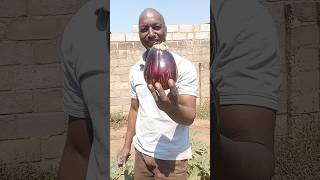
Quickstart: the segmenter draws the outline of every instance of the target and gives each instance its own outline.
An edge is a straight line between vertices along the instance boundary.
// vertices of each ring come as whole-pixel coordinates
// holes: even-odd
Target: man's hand
[[[125,168],[126,161],[127,163],[129,156],[130,158],[131,153],[130,152],[130,146],[129,148],[127,147],[123,147],[121,151],[119,153],[117,157],[118,168],[119,167],[120,167],[124,166]]]
[[[178,108],[178,92],[176,88],[174,80],[170,79],[168,80],[168,84],[170,91],[167,96],[161,84],[157,82],[156,82],[154,86],[152,84],[148,84],[148,87],[152,94],[159,108],[160,109],[168,113],[173,110]]]
[[[156,103],[160,110],[164,111],[169,117],[177,123],[187,125],[191,125],[193,122],[195,118],[196,110],[196,97],[191,95],[179,95],[178,91],[175,84],[174,80],[170,79],[169,78],[168,83],[168,84],[170,91],[166,96],[166,94],[160,83],[156,82],[154,86],[148,83],[148,87]]]

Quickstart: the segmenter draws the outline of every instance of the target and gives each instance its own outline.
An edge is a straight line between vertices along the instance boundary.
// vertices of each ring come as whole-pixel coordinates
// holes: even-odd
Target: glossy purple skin
[[[149,84],[155,84],[155,82],[159,82],[162,86],[164,90],[169,89],[168,82],[169,79],[173,79],[176,83],[178,73],[177,71],[177,67],[173,56],[169,51],[152,48],[151,48],[148,53],[144,70],[144,77],[148,85]]]

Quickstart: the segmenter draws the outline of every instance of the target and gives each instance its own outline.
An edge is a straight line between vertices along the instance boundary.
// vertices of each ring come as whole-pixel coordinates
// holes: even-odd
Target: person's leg
[[[144,155],[140,152],[136,150],[135,149],[135,154],[134,171],[134,179],[137,180],[154,180],[154,175],[152,171],[153,170],[150,170],[150,165],[148,166],[145,159],[144,160]],[[152,168],[154,169],[154,167],[151,167]],[[147,161],[148,163],[148,160]]]
[[[156,180],[187,180],[187,167],[188,161],[186,160],[176,160],[178,161],[170,160],[163,160],[155,159],[156,167],[153,172],[154,172]]]

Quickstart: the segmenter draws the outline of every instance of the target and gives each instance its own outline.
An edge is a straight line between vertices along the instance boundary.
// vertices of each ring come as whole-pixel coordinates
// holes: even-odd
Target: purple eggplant
[[[144,70],[144,77],[147,84],[151,84],[153,85],[157,82],[159,82],[162,86],[164,90],[169,89],[168,82],[169,79],[173,79],[176,82],[178,74],[177,68],[173,55],[167,50],[167,46],[166,45],[162,43],[163,44],[156,45],[149,49],[149,51],[146,58],[146,62]]]

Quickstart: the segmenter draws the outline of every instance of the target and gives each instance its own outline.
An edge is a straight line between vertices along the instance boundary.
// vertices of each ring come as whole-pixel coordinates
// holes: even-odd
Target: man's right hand
[[[131,153],[130,152],[130,148],[123,147],[121,151],[119,153],[117,157],[118,168],[119,167],[121,167],[125,166],[126,162],[127,162],[129,157],[130,157]]]

